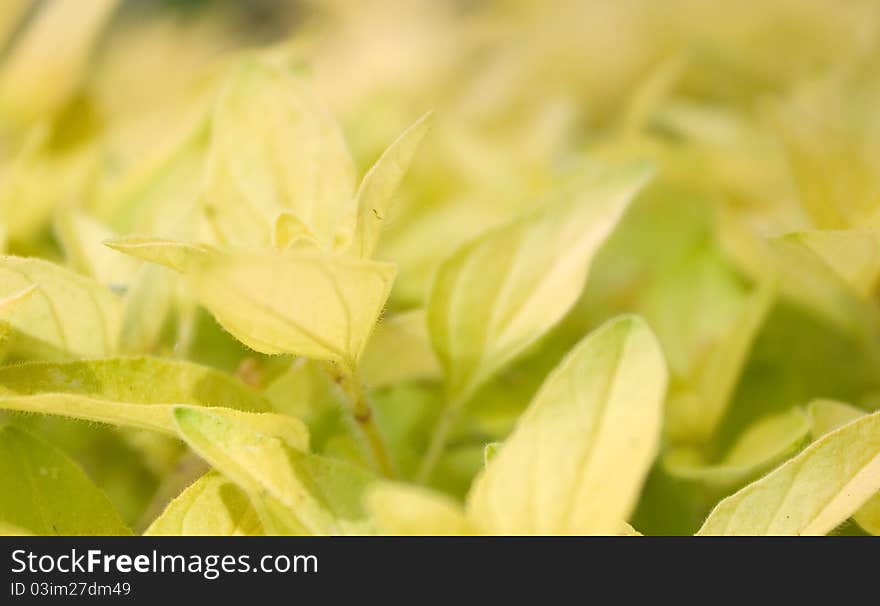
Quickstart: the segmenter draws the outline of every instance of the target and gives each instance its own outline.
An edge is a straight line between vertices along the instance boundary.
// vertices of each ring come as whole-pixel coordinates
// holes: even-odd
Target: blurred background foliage
[[[207,108],[231,56],[270,45],[312,86],[338,120],[362,172],[402,130],[431,108],[436,122],[405,182],[378,255],[400,266],[385,324],[420,309],[435,266],[464,241],[539,204],[586,164],[650,159],[659,169],[600,255],[581,300],[565,321],[518,363],[481,390],[435,475],[436,486],[460,497],[483,462],[483,445],[503,439],[547,373],[581,336],[609,317],[632,310],[645,316],[661,339],[673,376],[667,407],[664,450],[644,493],[634,524],[643,533],[693,533],[712,504],[805,445],[802,408],[816,397],[846,401],[869,411],[880,406],[876,279],[880,271],[877,230],[880,225],[880,4],[873,0],[745,0],[726,4],[701,0],[556,0],[549,2],[522,0],[129,0],[47,1],[7,0],[0,9],[0,240],[7,253],[41,256],[103,279],[121,292],[131,291],[127,270],[83,248],[86,234],[142,233],[188,239],[207,237],[199,190],[208,137]],[[140,268],[139,284],[154,295],[144,310],[155,326],[131,336],[130,352],[186,357],[234,373],[263,390],[278,407],[308,421],[318,450],[358,458],[331,384],[307,362],[272,359],[247,351],[197,308],[165,270]],[[165,483],[192,462],[170,437],[17,414],[12,421],[36,429],[79,461],[133,525],[154,509]],[[413,474],[442,400],[439,377],[430,362],[412,376],[393,377],[399,340],[367,357],[380,422],[403,474]]]

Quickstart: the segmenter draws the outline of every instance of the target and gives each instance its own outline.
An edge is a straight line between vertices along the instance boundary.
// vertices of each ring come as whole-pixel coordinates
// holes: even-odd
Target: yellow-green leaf
[[[120,0],[92,0],[86,3],[70,2],[53,2],[41,4],[41,10],[14,46],[0,73],[0,110],[7,118],[24,122],[48,116],[61,109],[77,89],[99,35],[118,4]]]
[[[228,412],[257,427],[269,429],[295,445],[304,447],[308,442],[307,432],[302,424],[294,418],[269,413],[270,405],[256,392],[234,379],[218,371],[191,363],[153,358],[120,358],[66,363],[30,363],[0,368],[0,408],[57,415],[111,424],[151,429],[177,435],[170,411],[177,404],[224,407]]]
[[[631,200],[648,179],[652,172],[642,164],[605,174],[587,186],[583,192],[570,196],[540,213],[491,231],[461,247],[439,267],[429,297],[427,312],[429,330],[434,347],[447,375],[452,401],[464,400],[497,371],[515,358],[558,322],[576,301],[582,289],[594,255],[614,228]]]
[[[254,536],[263,535],[264,531],[257,512],[253,507],[247,494],[235,484],[213,470],[201,477],[170,503],[164,511],[145,532],[145,536]]]
[[[549,376],[510,436],[477,479],[468,500],[469,517],[481,531],[492,534],[616,534],[631,513],[658,450],[667,372],[660,346],[650,328],[638,317],[624,317],[611,321],[583,340]]]
[[[388,297],[396,270],[392,264],[336,256],[282,251],[254,252],[233,256],[190,245],[136,238],[109,243],[112,247],[144,259],[160,263],[182,272],[188,279],[201,303],[210,310],[221,325],[246,345],[267,355],[285,353],[338,362],[353,366],[359,358]]]
[[[427,334],[425,310],[418,309],[392,316],[381,321],[370,338],[361,362],[361,372],[368,384],[374,388],[410,380],[440,379],[443,375]]]
[[[826,264],[838,275],[859,295],[866,298],[870,296],[880,276],[880,246],[875,236],[871,232],[852,230],[819,230],[790,234],[784,237],[788,243],[808,249]]]
[[[267,246],[271,241],[271,224],[280,211],[290,210],[326,248],[332,246],[335,232],[341,220],[349,215],[354,196],[355,167],[338,126],[311,91],[284,66],[264,57],[248,57],[234,67],[216,103],[211,124],[211,139],[203,197],[210,217],[226,244],[241,246]]]
[[[116,235],[111,229],[85,214],[74,211],[59,214],[55,223],[55,230],[64,248],[68,262],[76,269],[105,285],[121,287],[131,282],[141,264],[138,260],[118,253],[107,248],[102,243]]]
[[[825,435],[796,456],[769,474],[722,501],[711,513],[698,534],[705,535],[825,535],[846,520],[880,489],[880,413],[874,413],[847,424]]]
[[[349,247],[354,254],[362,258],[370,258],[373,254],[384,226],[388,220],[394,194],[402,181],[414,156],[431,125],[431,114],[427,113],[411,126],[390,145],[363,178],[356,196],[356,219],[353,240]]]
[[[15,337],[11,345],[13,354],[23,357],[34,357],[57,360],[73,357],[100,357],[112,355],[116,349],[121,313],[121,300],[105,287],[92,280],[61,267],[39,259],[5,256],[0,259],[0,297],[5,297],[35,286],[39,287],[34,294],[18,304],[15,314],[7,321]]]
[[[473,534],[473,530],[470,526],[462,506],[446,496],[423,488],[401,484],[380,483],[369,490],[367,496],[367,506],[378,527],[383,533],[398,536],[415,535],[452,536]]]
[[[811,428],[810,418],[800,409],[769,416],[753,424],[741,435],[718,461],[707,460],[699,448],[683,446],[671,449],[662,460],[667,472],[677,478],[700,482],[712,487],[722,489],[730,487],[734,488],[778,464],[797,449],[806,440]]]
[[[364,534],[370,531],[362,505],[363,493],[373,479],[369,473],[339,460],[308,454],[290,446],[270,433],[258,431],[209,410],[191,407],[178,407],[173,411],[179,434],[195,451],[219,471],[266,504],[272,519],[282,519],[288,528],[290,519],[307,534]]]
[[[56,535],[131,535],[108,499],[73,462],[58,450],[39,439],[11,426],[0,427],[0,531],[6,533],[8,529],[15,529],[15,534]]]
[[[818,438],[835,429],[864,416],[865,412],[859,409],[846,404],[832,401],[820,400],[812,403],[808,409],[813,420],[813,432],[814,438]],[[857,511],[853,515],[854,520],[868,533],[880,536],[880,491],[872,497]]]

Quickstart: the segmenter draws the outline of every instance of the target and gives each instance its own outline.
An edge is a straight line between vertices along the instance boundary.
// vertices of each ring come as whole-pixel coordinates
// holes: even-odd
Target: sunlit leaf
[[[111,355],[115,352],[120,319],[121,307],[119,298],[104,286],[64,268],[39,259],[5,256],[0,259],[0,296],[8,296],[34,286],[38,287],[34,294],[19,304],[14,315],[8,321],[15,338],[11,346],[14,354],[52,359],[61,359],[77,356],[95,357]]]
[[[361,258],[370,258],[374,251],[383,227],[391,211],[393,196],[404,176],[421,142],[431,125],[431,114],[426,114],[410,127],[393,142],[364,177],[356,196],[356,222],[350,249]]]
[[[189,245],[134,238],[109,243],[112,247],[144,259],[160,263],[182,272],[188,279],[201,303],[212,312],[220,324],[247,346],[266,354],[291,353],[355,366],[388,296],[395,273],[394,266],[385,263],[314,254],[303,254],[291,251],[255,253],[232,256]]]
[[[874,413],[845,425],[825,435],[796,456],[763,478],[725,499],[713,510],[698,533],[704,535],[825,535],[846,520],[880,489],[880,413]]]
[[[459,249],[438,268],[427,309],[428,325],[434,347],[446,372],[451,398],[456,401],[465,399],[494,373],[521,353],[561,319],[580,295],[593,257],[617,223],[632,198],[652,173],[644,166],[638,165],[604,175],[583,191],[543,211],[487,233]]]
[[[813,420],[813,434],[815,438],[819,438],[827,433],[836,429],[863,416],[865,412],[849,405],[832,401],[815,401],[809,406],[809,411]],[[880,535],[880,491],[872,497],[857,511],[853,515],[854,520],[866,531],[874,535]]]
[[[467,507],[476,527],[491,534],[615,534],[631,513],[658,450],[667,371],[658,342],[646,324],[635,316],[613,320],[583,340],[550,375],[512,433],[475,482]]]
[[[280,211],[290,210],[326,248],[332,245],[336,227],[353,205],[355,172],[354,164],[336,123],[303,82],[294,76],[288,68],[263,57],[249,57],[234,67],[217,101],[212,118],[210,147],[205,188],[202,195],[210,217],[226,243],[244,246],[265,246],[271,242],[271,223]]]

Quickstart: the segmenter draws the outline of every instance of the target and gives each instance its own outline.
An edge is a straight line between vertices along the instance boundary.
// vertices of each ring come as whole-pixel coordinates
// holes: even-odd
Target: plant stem
[[[357,371],[345,369],[334,365],[331,369],[334,378],[348,398],[352,416],[363,437],[369,454],[381,474],[389,478],[395,477],[395,471],[384,439],[374,417],[373,409]]]
[[[455,424],[458,420],[460,412],[469,398],[469,392],[451,400],[449,405],[444,409],[434,429],[428,449],[416,476],[416,482],[423,485],[429,482],[437,464],[447,444],[449,436]]]

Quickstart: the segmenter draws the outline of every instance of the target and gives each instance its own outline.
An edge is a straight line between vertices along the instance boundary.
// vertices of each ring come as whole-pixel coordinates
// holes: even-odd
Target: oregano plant
[[[293,19],[278,2],[272,29],[248,22],[230,2],[168,20],[122,2],[96,0],[84,8],[68,2],[9,2],[0,8],[0,533],[13,535],[807,535],[880,533],[880,99],[873,38],[815,10],[776,7],[775,19],[799,23],[764,43],[762,10],[719,5],[711,18],[692,18],[693,3],[671,1],[667,27],[636,26],[660,18],[643,3],[621,6],[611,42],[604,10],[573,1],[517,8],[420,2],[416,20],[397,3],[366,3],[356,19],[304,5]]]

